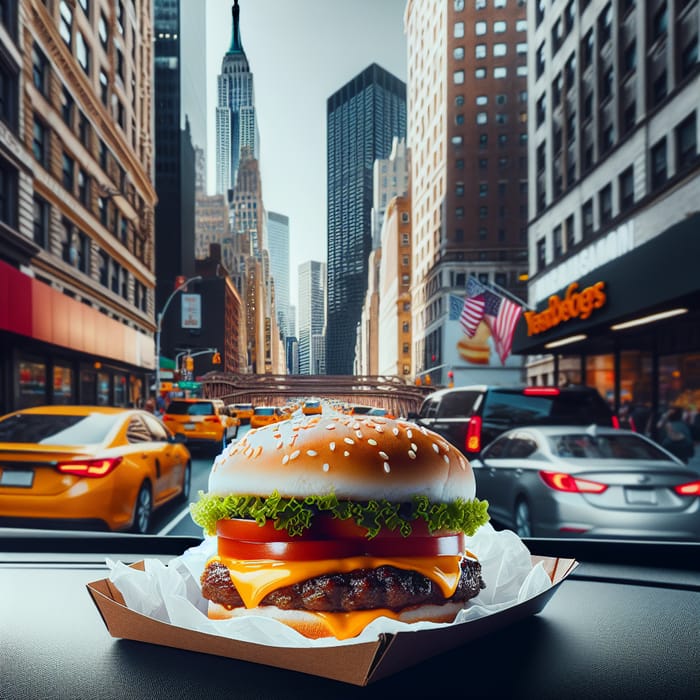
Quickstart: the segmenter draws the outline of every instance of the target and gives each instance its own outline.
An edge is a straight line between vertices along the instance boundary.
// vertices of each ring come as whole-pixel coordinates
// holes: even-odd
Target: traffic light
[[[221,364],[221,355],[219,352],[215,352],[212,357],[212,364],[216,365]]]
[[[190,356],[186,356],[185,359],[185,368],[188,372],[192,372],[194,369],[194,361],[192,357]]]

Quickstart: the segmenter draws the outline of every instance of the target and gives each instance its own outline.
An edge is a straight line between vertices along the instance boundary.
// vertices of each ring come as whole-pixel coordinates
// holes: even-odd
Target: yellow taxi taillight
[[[59,472],[72,475],[96,478],[104,477],[111,472],[123,461],[123,457],[113,457],[115,458],[76,460],[64,462],[60,462],[56,465]]]

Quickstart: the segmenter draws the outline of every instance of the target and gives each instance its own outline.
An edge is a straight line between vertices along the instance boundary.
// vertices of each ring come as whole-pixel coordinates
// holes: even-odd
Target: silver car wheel
[[[151,492],[148,484],[144,483],[138,493],[135,506],[133,531],[140,534],[147,534],[152,513],[153,506]]]
[[[521,537],[532,537],[532,523],[531,510],[526,500],[519,500],[516,505],[515,510],[515,525],[516,533]]]

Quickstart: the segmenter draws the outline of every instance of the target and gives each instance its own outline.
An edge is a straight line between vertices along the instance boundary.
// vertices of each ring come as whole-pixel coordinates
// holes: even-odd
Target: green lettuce
[[[467,500],[459,499],[449,503],[434,503],[424,496],[414,496],[409,503],[394,503],[381,498],[364,502],[348,501],[339,501],[334,494],[302,498],[283,498],[276,490],[268,497],[245,495],[218,496],[199,491],[199,501],[190,505],[191,518],[209,535],[215,535],[217,520],[229,518],[241,518],[254,520],[262,526],[266,521],[273,521],[275,529],[284,530],[291,536],[301,536],[311,525],[315,515],[323,513],[344,520],[352,519],[357,525],[367,529],[367,538],[374,538],[383,527],[406,537],[412,533],[412,521],[421,520],[426,522],[431,533],[441,530],[459,531],[471,536],[482,525],[488,521],[488,502],[475,499]]]

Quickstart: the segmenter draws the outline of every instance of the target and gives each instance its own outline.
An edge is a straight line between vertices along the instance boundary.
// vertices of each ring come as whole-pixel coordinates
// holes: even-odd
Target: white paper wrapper
[[[111,570],[109,578],[123,595],[127,606],[132,610],[175,626],[259,644],[283,647],[301,647],[334,646],[373,641],[382,633],[443,627],[447,624],[425,622],[408,624],[381,617],[367,626],[361,635],[347,640],[326,639],[311,640],[281,623],[267,618],[248,616],[244,618],[210,621],[206,615],[207,603],[201,596],[198,580],[208,558],[216,553],[216,537],[211,537],[165,565],[160,560],[146,559],[144,571],[138,571],[120,562],[106,561]],[[548,589],[552,584],[541,563],[533,567],[529,551],[517,535],[510,531],[496,531],[488,524],[479,529],[475,536],[468,539],[467,548],[477,556],[482,566],[482,577],[487,587],[475,598],[470,601],[452,624],[476,619],[505,609],[535,596]]]

